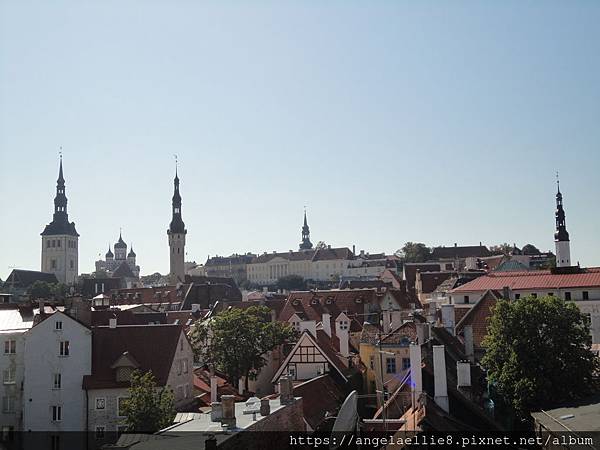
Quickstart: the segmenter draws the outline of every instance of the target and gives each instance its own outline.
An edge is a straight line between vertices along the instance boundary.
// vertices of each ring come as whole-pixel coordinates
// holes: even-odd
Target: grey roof
[[[562,432],[575,431],[589,432],[596,431],[600,431],[600,395],[596,395],[581,402],[573,402],[551,410],[535,412],[531,414],[534,419],[545,428],[550,431]]]

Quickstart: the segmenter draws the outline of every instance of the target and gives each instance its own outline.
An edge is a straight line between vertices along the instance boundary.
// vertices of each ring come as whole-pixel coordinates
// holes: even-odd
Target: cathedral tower
[[[47,225],[42,233],[41,271],[55,274],[60,283],[73,284],[78,276],[78,239],[79,235],[76,230],[74,222],[69,223],[67,209],[67,198],[65,194],[65,181],[63,176],[62,155],[60,158],[59,173],[56,190],[56,195],[54,201],[54,213],[52,222]]]
[[[560,191],[558,176],[557,177],[556,212],[555,210],[556,230],[554,235],[555,239],[556,259],[556,267],[571,267],[570,252],[570,243],[569,234],[566,229],[565,212],[563,208],[563,202],[562,195]]]
[[[170,257],[170,269],[169,273],[170,277],[173,282],[184,282],[185,278],[185,268],[184,264],[185,252],[185,240],[187,232],[185,225],[182,219],[181,210],[181,197],[179,191],[179,180],[176,167],[176,172],[174,180],[174,192],[172,200],[172,218],[168,231],[167,229]]]

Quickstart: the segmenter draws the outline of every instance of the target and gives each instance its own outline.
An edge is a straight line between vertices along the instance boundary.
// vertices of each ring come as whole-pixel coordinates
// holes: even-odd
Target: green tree
[[[155,378],[151,371],[144,373],[136,369],[132,374],[131,379],[131,385],[128,391],[128,398],[122,402],[122,413],[125,417],[125,422],[128,431],[153,433],[172,424],[175,414],[173,394],[169,388],[159,388],[156,384]]]
[[[277,281],[277,288],[291,291],[292,290],[302,290],[306,289],[306,283],[303,277],[298,275],[290,274],[292,275],[281,276]]]
[[[598,360],[590,350],[591,340],[588,319],[581,313],[576,305],[554,296],[536,298],[529,296],[513,301],[499,300],[494,308],[484,343],[486,353],[481,362],[487,372],[489,381],[507,404],[511,405],[520,417],[527,418],[530,411],[587,395],[597,387]]]
[[[253,306],[247,309],[233,308],[222,312],[216,316],[204,322],[196,322],[191,331],[190,336],[196,357],[203,363],[213,366],[225,374],[232,385],[238,386],[240,377],[245,376],[245,389],[248,390],[248,380],[256,376],[260,370],[267,362],[265,354],[280,345],[297,337],[293,328],[286,323],[271,320],[271,310],[264,306]]]
[[[431,249],[423,243],[408,242],[401,248],[401,253],[405,262],[415,263],[424,262],[430,258],[431,254]]]
[[[58,299],[64,299],[69,291],[69,287],[65,284],[61,283],[56,283],[51,285],[51,290],[52,296]]]
[[[507,243],[502,243],[502,244],[491,246],[489,250],[494,255],[509,255],[513,248],[513,246]]]
[[[29,288],[28,292],[30,297],[34,300],[39,299],[47,299],[51,297],[53,284],[38,280],[33,283]]]

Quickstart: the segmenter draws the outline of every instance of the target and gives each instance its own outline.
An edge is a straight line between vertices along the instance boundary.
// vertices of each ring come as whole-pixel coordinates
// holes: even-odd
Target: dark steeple
[[[54,208],[53,221],[47,225],[41,235],[66,235],[79,236],[75,229],[75,225],[74,222],[68,223],[67,202],[67,198],[65,192],[65,182],[63,174],[62,155],[60,156],[59,173],[56,189],[56,195],[54,199]]]
[[[306,209],[304,212],[304,223],[302,229],[302,241],[299,246],[300,250],[308,250],[312,249],[313,246],[310,240],[310,231],[307,222]]]
[[[127,257],[130,258],[135,258],[136,256],[136,254],[133,249],[133,244],[131,244],[131,247]]]
[[[172,233],[185,234],[186,232],[184,223],[182,219],[181,210],[181,198],[179,190],[179,180],[176,166],[176,172],[174,180],[174,193],[172,199],[172,220],[169,227],[169,232]]]
[[[563,208],[563,201],[559,183],[558,174],[557,175],[557,183],[556,206],[556,210],[555,214],[556,224],[555,241],[569,241],[569,235],[566,229],[565,212]]]
[[[127,248],[127,245],[122,238],[122,233],[120,229],[120,232],[119,239],[117,243],[115,243],[115,249],[118,248]]]

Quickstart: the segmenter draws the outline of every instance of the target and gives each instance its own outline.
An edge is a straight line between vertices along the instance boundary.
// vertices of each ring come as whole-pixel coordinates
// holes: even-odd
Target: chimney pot
[[[474,346],[473,333],[473,329],[472,325],[465,325],[464,330],[463,328],[464,337],[465,353],[470,362],[474,363],[475,359],[474,358]]]
[[[442,345],[434,345],[433,348],[434,382],[434,400],[442,409],[448,413],[449,409],[447,387],[447,378],[445,356],[445,347]]]
[[[235,396],[231,395],[221,395],[222,413],[221,424],[227,424],[229,428],[233,428],[236,424],[235,405]]]
[[[216,422],[220,421],[222,418],[223,413],[222,404],[221,402],[211,402],[211,421]]]
[[[270,403],[268,398],[263,398],[265,399],[261,399],[260,412],[261,416],[268,416],[270,413]]]
[[[279,381],[280,403],[287,405],[293,403],[294,399],[292,391],[292,379],[288,376],[282,376]]]

